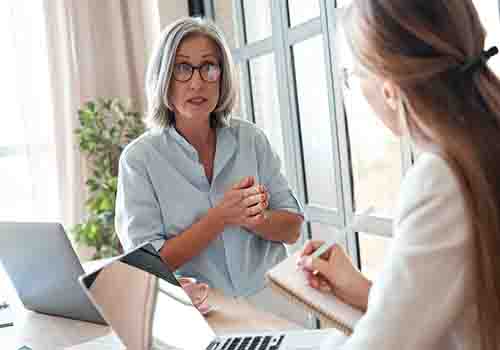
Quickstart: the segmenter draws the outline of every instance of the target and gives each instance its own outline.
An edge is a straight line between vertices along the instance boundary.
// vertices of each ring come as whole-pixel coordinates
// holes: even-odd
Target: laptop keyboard
[[[228,338],[223,341],[216,340],[209,345],[205,350],[278,350],[283,342],[285,335],[280,335],[276,336],[264,336],[244,337],[240,337]]]

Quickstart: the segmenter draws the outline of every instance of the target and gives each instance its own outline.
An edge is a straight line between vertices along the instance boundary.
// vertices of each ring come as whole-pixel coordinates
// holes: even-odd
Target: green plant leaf
[[[71,232],[77,242],[96,248],[95,257],[106,257],[118,254],[122,249],[114,229],[114,210],[117,185],[118,160],[122,151],[127,144],[145,131],[145,127],[140,113],[134,110],[132,102],[128,101],[124,103],[118,98],[99,98],[94,101],[88,101],[77,111],[80,126],[74,130],[76,141],[87,160],[91,175],[87,179],[86,184],[89,195],[85,203],[85,207],[87,211],[87,217],[83,223],[74,226]]]

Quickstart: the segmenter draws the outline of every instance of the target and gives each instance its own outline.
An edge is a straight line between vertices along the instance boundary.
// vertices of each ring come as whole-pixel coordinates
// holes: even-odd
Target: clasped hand
[[[266,217],[265,212],[269,205],[269,201],[270,195],[264,185],[255,184],[255,179],[252,177],[246,177],[225,193],[223,198],[214,209],[216,210],[219,217],[225,225],[235,225],[244,227],[251,230],[265,221]]]

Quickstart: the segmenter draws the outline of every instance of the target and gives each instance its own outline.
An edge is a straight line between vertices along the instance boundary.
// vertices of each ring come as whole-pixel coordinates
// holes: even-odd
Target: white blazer
[[[393,228],[394,237],[389,255],[383,269],[371,288],[367,311],[357,324],[352,335],[340,348],[344,350],[427,349],[479,349],[478,330],[476,325],[477,313],[473,293],[473,237],[466,220],[464,200],[457,181],[446,162],[439,155],[432,153],[422,153],[414,165],[407,173],[403,181]],[[325,343],[324,349],[340,349]]]

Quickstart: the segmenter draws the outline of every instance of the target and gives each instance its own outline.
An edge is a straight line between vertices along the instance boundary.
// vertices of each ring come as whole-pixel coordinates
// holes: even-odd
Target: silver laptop
[[[106,324],[104,320],[79,285],[78,278],[84,271],[62,226],[57,223],[10,223],[2,222],[0,226],[0,260],[12,283],[20,299],[26,308],[41,313],[102,324]]]
[[[307,330],[276,332],[231,334],[231,336],[217,336],[201,314],[194,306],[174,276],[162,261],[151,244],[143,244],[130,252],[113,260],[101,268],[80,278],[81,285],[127,349],[140,350],[168,350],[173,349],[196,350],[206,349],[211,350],[241,350],[318,349],[333,330]]]

